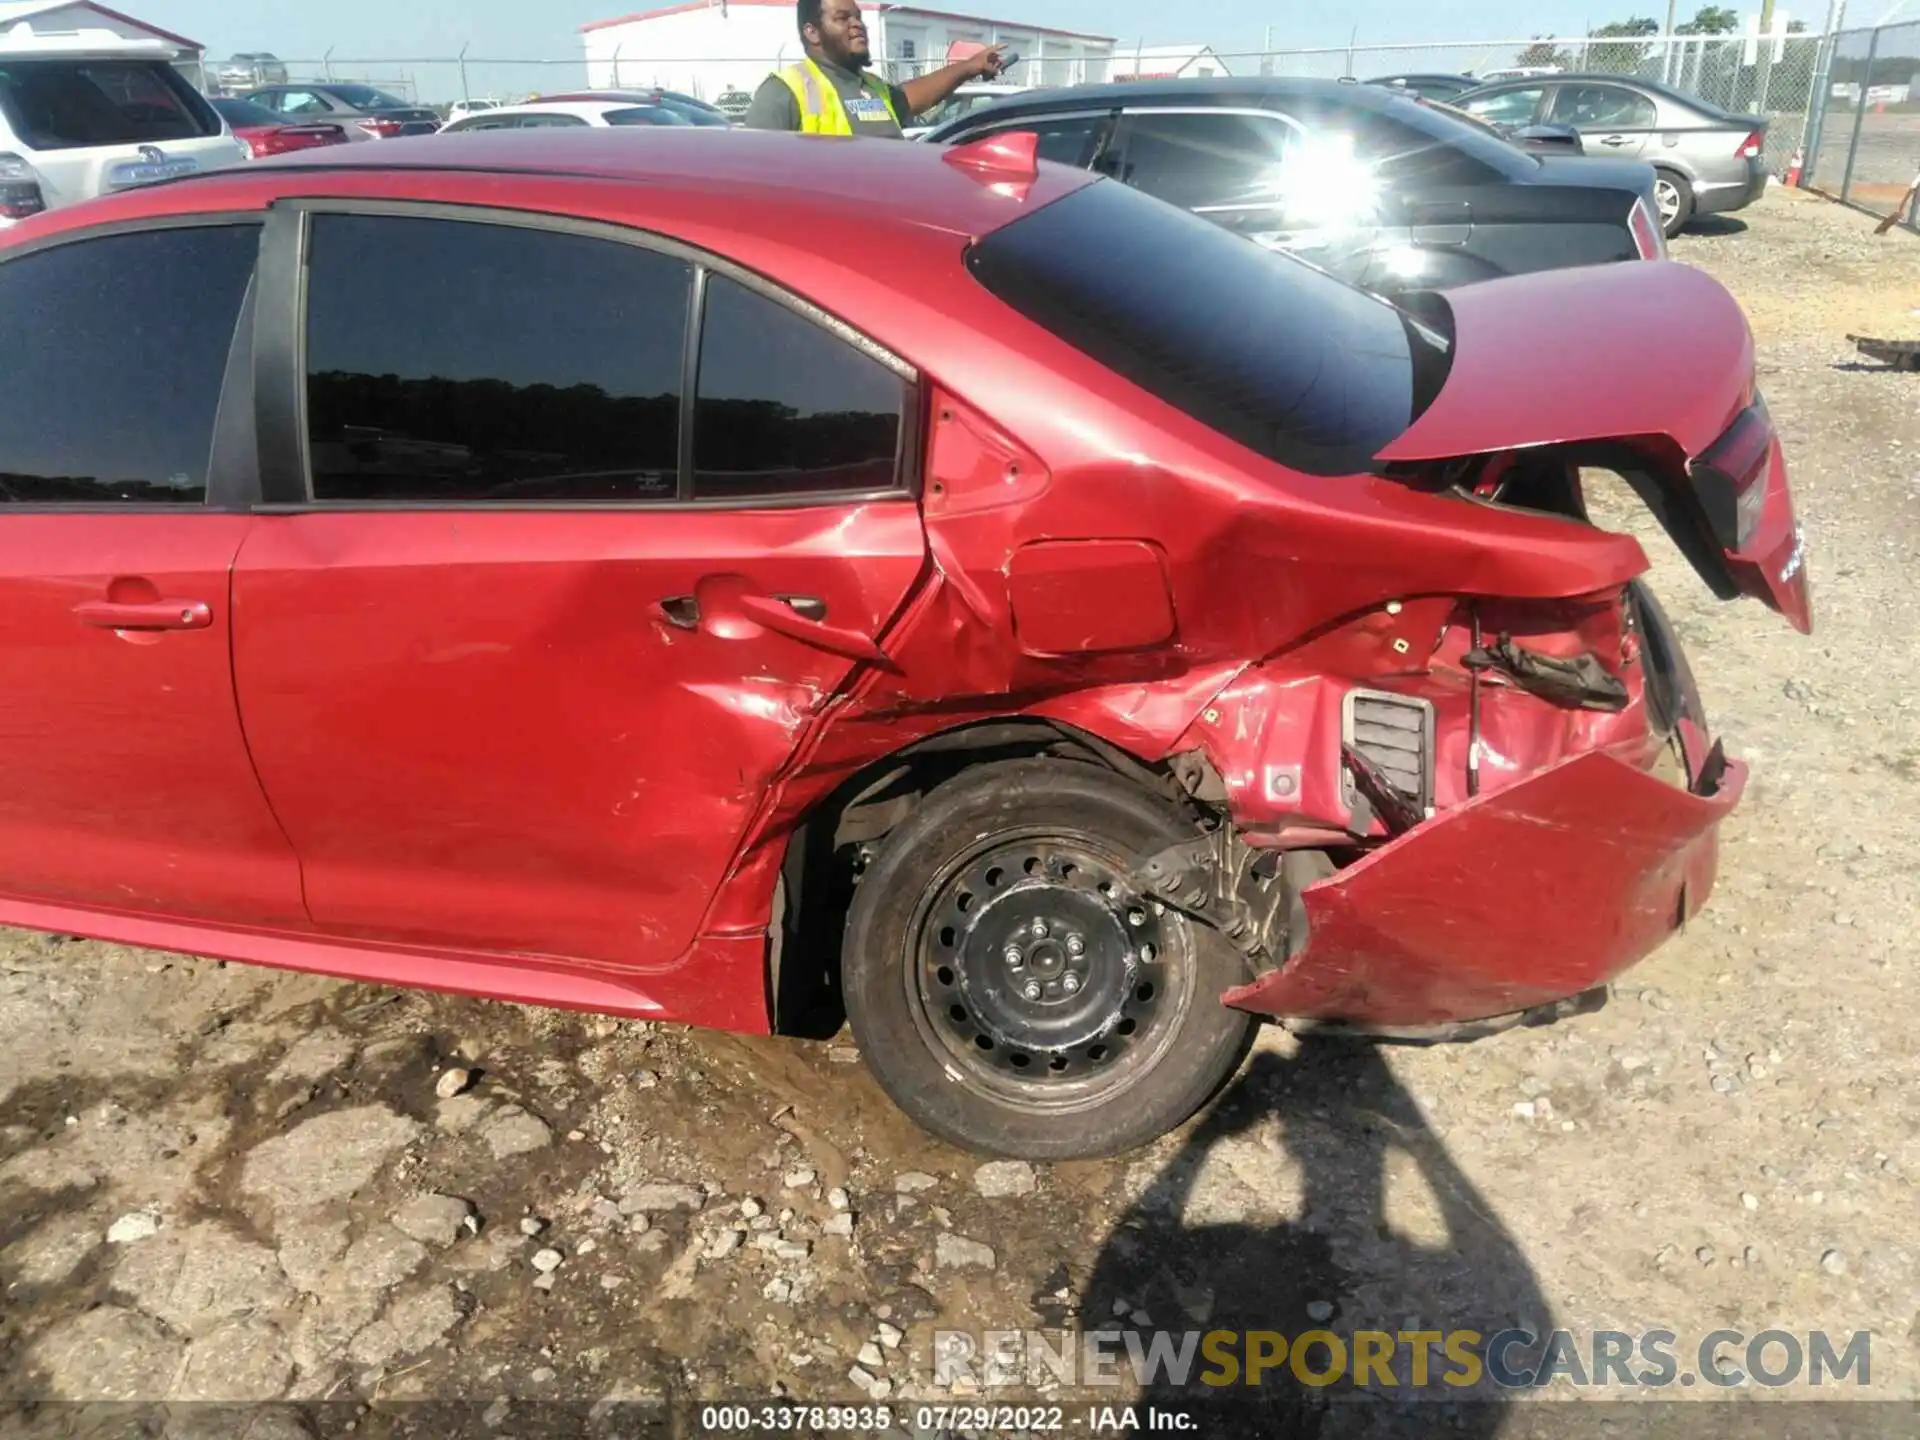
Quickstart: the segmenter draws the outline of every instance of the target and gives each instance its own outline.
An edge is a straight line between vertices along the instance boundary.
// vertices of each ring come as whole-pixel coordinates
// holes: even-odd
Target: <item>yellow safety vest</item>
[[[837,90],[811,57],[776,73],[797,98],[801,116],[801,134],[852,136],[855,131]],[[906,124],[894,107],[890,86],[875,77],[864,73],[860,76],[863,88],[884,104],[897,125],[904,131]]]

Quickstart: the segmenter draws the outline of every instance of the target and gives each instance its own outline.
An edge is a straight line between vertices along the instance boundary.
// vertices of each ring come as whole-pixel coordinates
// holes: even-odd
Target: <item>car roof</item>
[[[600,99],[581,101],[542,101],[513,104],[496,103],[482,112],[490,118],[506,115],[551,113],[576,115],[590,118],[600,116],[610,112],[634,109],[665,108],[637,101]]]
[[[1115,107],[1173,103],[1233,105],[1265,101],[1309,101],[1318,99],[1349,106],[1380,109],[1403,99],[1379,87],[1371,87],[1356,81],[1282,77],[1216,77],[1200,79],[1160,79],[1114,82],[1032,90],[1009,97],[1008,105],[1024,109],[1059,104],[1075,107]]]
[[[440,172],[615,181],[652,189],[725,200],[738,217],[765,215],[775,228],[795,204],[844,208],[872,227],[931,229],[978,237],[1029,211],[1098,180],[1092,173],[1043,162],[1032,180],[949,164],[945,147],[690,126],[478,131],[397,138],[370,145],[322,147],[123,191],[109,203],[142,213],[192,204],[190,195],[225,189],[267,187],[278,193],[303,193],[297,174],[402,176]],[[751,218],[741,218],[740,229],[753,229]]]

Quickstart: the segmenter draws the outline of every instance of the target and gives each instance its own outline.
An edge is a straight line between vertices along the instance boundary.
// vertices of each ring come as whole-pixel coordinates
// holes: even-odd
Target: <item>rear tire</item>
[[[1219,994],[1246,979],[1246,962],[1219,934],[1129,891],[1125,873],[1148,856],[1200,833],[1171,802],[1097,765],[1056,760],[1024,760],[976,767],[937,788],[887,839],[860,881],[849,916],[842,971],[848,1017],[864,1058],[889,1096],[923,1129],[973,1152],[1044,1161],[1110,1156],[1144,1145],[1194,1115],[1230,1077],[1250,1048],[1257,1021],[1219,1003]]]
[[[1655,197],[1663,229],[1668,239],[1676,237],[1691,221],[1695,212],[1695,196],[1689,181],[1676,171],[1661,169],[1656,171]]]

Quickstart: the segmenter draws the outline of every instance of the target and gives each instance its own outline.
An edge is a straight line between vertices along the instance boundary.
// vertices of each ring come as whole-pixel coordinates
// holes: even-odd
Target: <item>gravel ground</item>
[[[1911,1039],[1920,753],[1909,586],[1920,539],[1920,378],[1859,363],[1846,331],[1920,335],[1920,240],[1790,192],[1676,244],[1676,256],[1724,279],[1749,309],[1809,538],[1818,630],[1808,641],[1755,604],[1717,605],[1657,536],[1655,582],[1683,633],[1715,723],[1756,774],[1726,832],[1720,886],[1704,917],[1624,982],[1604,1012],[1467,1046],[1370,1050],[1267,1034],[1227,1101],[1187,1132],[1119,1163],[981,1166],[917,1133],[877,1092],[847,1045],[755,1040],[358,986],[48,937],[0,932],[0,1396],[7,1400],[320,1399],[373,1435],[405,1400],[467,1400],[471,1432],[522,1435],[538,1401],[634,1401],[729,1392],[840,1401],[952,1398],[933,1386],[933,1333],[1047,1326],[1132,1329],[1498,1329],[1509,1324],[1677,1333],[1683,1370],[1695,1339],[1715,1329],[1872,1332],[1870,1395],[1920,1400],[1920,1112]],[[71,1410],[0,1408],[0,1434],[66,1434]],[[1560,1406],[1497,1422],[1564,1433]],[[1464,1411],[1452,1421],[1469,1434],[1497,1427]]]

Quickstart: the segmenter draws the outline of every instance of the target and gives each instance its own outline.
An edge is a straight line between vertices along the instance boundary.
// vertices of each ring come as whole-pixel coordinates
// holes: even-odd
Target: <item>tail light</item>
[[[1778,441],[1763,399],[1757,398],[1691,467],[1692,479],[1714,541],[1720,545],[1726,575],[1736,591],[1759,599],[1786,617],[1801,633],[1811,633],[1812,615],[1803,536],[1796,517]]]
[[[1754,402],[1694,465],[1694,473],[1700,499],[1717,541],[1725,551],[1743,550],[1757,529],[1767,491],[1766,481],[1774,432],[1764,399],[1756,398]]]
[[[1742,141],[1736,152],[1738,158],[1749,159],[1759,157],[1763,152],[1764,143],[1762,131],[1755,130],[1748,134],[1746,138]]]
[[[345,142],[347,137],[343,128],[336,124],[312,124],[285,127],[269,132],[255,140],[256,154],[276,155]]]
[[[11,221],[38,214],[47,208],[36,170],[22,158],[10,153],[0,153],[0,219]]]
[[[1636,200],[1630,212],[1629,225],[1639,258],[1646,260],[1666,259],[1669,253],[1664,230],[1656,219],[1653,211],[1643,197]]]
[[[394,138],[401,134],[404,127],[401,121],[385,117],[371,117],[355,122],[363,129],[377,138]]]

